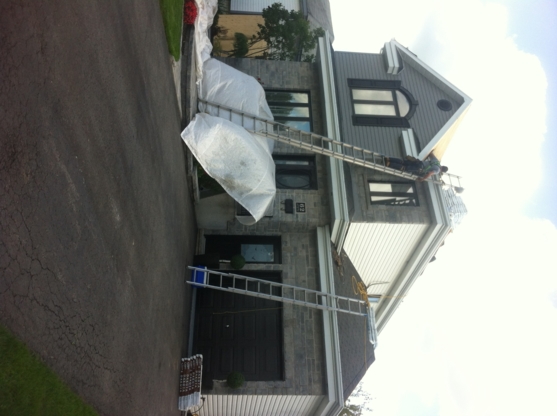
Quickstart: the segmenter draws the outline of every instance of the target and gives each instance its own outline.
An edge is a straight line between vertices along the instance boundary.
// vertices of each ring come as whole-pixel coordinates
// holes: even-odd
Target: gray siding
[[[379,54],[371,54],[340,52],[334,52],[334,60],[341,128],[341,135],[343,141],[387,155],[402,156],[402,151],[399,138],[403,129],[398,127],[354,126],[352,122],[353,112],[350,91],[347,81],[348,78],[386,80],[402,80],[402,87],[408,90],[418,102],[416,109],[409,122],[419,140],[422,149],[427,144],[450,118],[458,108],[460,103],[454,100],[454,96],[449,96],[410,65],[406,64],[403,71],[396,75],[386,73],[383,56]],[[441,99],[445,99],[453,103],[453,110],[448,112],[442,111],[437,108],[437,102]]]

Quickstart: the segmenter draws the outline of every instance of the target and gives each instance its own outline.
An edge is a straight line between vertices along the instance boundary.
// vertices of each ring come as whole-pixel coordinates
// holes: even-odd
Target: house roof
[[[363,377],[370,365],[374,362],[375,358],[373,345],[369,342],[366,318],[345,313],[337,313],[343,388],[345,399],[349,397]],[[340,266],[338,260],[335,261],[334,268],[334,278],[336,295],[354,298],[361,298],[354,293],[352,278],[354,276],[356,282],[362,282],[354,266],[344,251],[342,251],[339,256],[333,255],[333,259],[340,259]]]
[[[460,104],[459,108],[423,149],[418,157],[423,159],[433,151],[436,157],[440,159],[443,155],[458,126],[471,105],[472,99],[429,66],[408,49],[394,39],[385,44],[383,51],[387,57],[387,62],[388,72],[395,74],[402,70],[404,65],[410,66]]]
[[[305,5],[307,8],[307,18],[310,23],[312,27],[319,27],[323,28],[327,32],[328,32],[332,42],[334,38],[332,20],[331,14],[330,5],[328,0],[304,0]]]

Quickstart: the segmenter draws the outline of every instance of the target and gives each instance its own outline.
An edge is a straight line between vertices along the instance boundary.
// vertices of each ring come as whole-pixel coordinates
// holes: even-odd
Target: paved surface
[[[178,366],[181,354],[186,351],[189,293],[184,282],[185,268],[192,255],[195,235],[190,195],[186,183],[185,159],[180,135],[180,118],[158,1],[128,0],[97,2],[78,0],[53,2],[12,0],[0,3],[0,322],[21,339],[102,415],[177,414]]]

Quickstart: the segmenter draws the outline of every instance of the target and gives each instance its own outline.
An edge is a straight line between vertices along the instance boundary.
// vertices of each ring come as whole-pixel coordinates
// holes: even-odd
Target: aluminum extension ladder
[[[267,137],[276,141],[313,152],[338,159],[349,163],[384,172],[392,175],[411,180],[416,180],[418,176],[385,166],[385,157],[378,153],[313,133],[304,131],[273,121],[268,120],[216,103],[201,99],[197,102],[201,104],[200,108],[204,108],[204,112],[230,121],[243,126],[247,130],[252,133]],[[458,192],[463,189],[460,182],[461,177],[444,172],[443,177],[449,179],[449,184],[439,180],[431,179],[427,180],[440,185],[448,185]]]
[[[367,301],[334,295],[323,292],[246,276],[209,270],[202,267],[187,266],[197,278],[186,282],[195,286],[214,289],[287,303],[303,306],[315,309],[348,313],[353,315],[368,316]]]

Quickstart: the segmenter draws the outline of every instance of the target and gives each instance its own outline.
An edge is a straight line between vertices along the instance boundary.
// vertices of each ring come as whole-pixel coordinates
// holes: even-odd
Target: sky
[[[373,397],[369,405],[374,416],[472,416],[557,415],[557,270],[554,263],[557,253],[557,124],[555,120],[557,105],[557,0],[395,0],[383,1],[331,0],[335,50],[377,53],[386,41],[394,38],[473,99],[472,105],[442,160],[452,172],[463,176],[466,190],[462,196],[470,212],[416,283],[380,336],[375,360],[364,380],[364,390]]]

